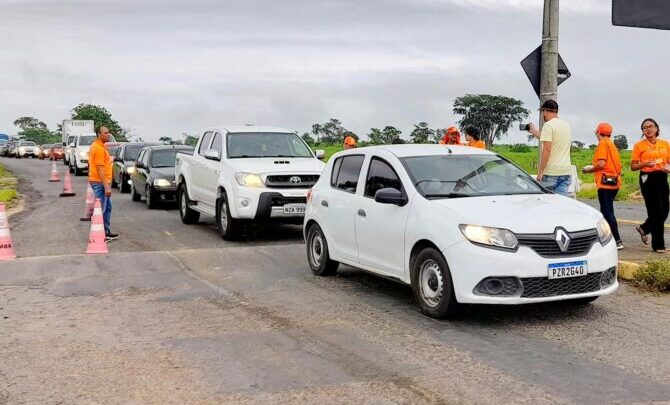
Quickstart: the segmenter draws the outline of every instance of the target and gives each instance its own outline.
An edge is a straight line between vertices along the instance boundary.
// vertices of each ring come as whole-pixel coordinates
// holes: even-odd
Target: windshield
[[[141,149],[145,147],[147,145],[142,144],[139,144],[135,145],[126,145],[124,155],[124,160],[129,161],[135,161]]]
[[[230,133],[227,137],[227,149],[229,158],[273,157],[288,157],[309,158],[313,157],[312,153],[306,145],[296,134],[280,133]]]
[[[418,191],[425,197],[429,199],[500,195],[529,194],[540,194],[545,192],[531,177],[514,165],[497,155],[439,155],[433,156],[409,157],[401,159]]]
[[[56,144],[54,145],[53,146],[54,149],[62,150],[63,148],[63,146],[59,144]]]
[[[116,145],[112,146],[106,146],[111,156],[118,156],[119,150],[120,150],[120,146]]]
[[[183,149],[170,149],[168,150],[156,150],[152,152],[151,157],[150,167],[157,168],[174,167],[177,153],[187,151]]]
[[[21,142],[21,146],[34,146],[36,145],[35,142],[27,141],[23,141],[25,142]]]
[[[82,146],[87,146],[91,145],[94,141],[96,137],[94,136],[81,136],[79,139],[79,145]]]

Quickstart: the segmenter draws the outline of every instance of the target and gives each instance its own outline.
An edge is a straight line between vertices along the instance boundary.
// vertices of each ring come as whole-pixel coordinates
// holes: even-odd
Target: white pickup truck
[[[175,180],[178,187],[178,200],[182,223],[191,224],[198,222],[201,213],[215,217],[219,234],[225,239],[235,239],[244,220],[270,220],[292,223],[303,223],[308,190],[316,183],[325,165],[322,161],[324,155],[323,151],[313,152],[303,140],[293,132],[280,128],[249,126],[219,127],[204,130],[192,155],[178,154],[175,163]]]

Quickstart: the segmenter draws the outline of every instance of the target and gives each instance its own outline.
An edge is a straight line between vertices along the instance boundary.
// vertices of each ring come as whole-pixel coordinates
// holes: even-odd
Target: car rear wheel
[[[446,261],[440,252],[436,248],[429,247],[421,250],[413,261],[412,270],[412,286],[415,297],[423,313],[434,318],[447,318],[455,315],[460,311],[460,306],[456,300],[451,275]]]
[[[241,225],[241,221],[232,217],[229,206],[227,196],[224,191],[218,201],[216,221],[219,235],[226,240],[234,240],[239,236]]]
[[[339,263],[330,259],[328,245],[324,233],[317,223],[310,226],[307,235],[307,256],[309,265],[311,270],[315,275],[322,276],[330,276],[335,275],[339,266]]]
[[[198,222],[201,213],[190,208],[190,201],[188,197],[186,185],[183,182],[178,189],[178,196],[180,216],[181,219],[184,224],[194,224]]]
[[[131,182],[130,189],[131,196],[131,200],[137,202],[141,201],[141,196],[138,192],[137,194],[134,184],[134,183]]]
[[[152,194],[151,186],[147,185],[145,187],[145,202],[148,209],[154,209],[156,206],[156,202]]]

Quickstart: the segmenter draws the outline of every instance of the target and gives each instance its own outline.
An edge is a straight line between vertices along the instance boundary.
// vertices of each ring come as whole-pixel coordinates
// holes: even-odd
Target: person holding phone
[[[610,226],[618,251],[624,248],[619,232],[617,222],[614,211],[614,200],[621,186],[621,172],[622,166],[618,150],[615,144],[610,140],[613,130],[612,126],[608,123],[599,123],[595,132],[595,134],[599,142],[594,154],[591,166],[587,166],[582,169],[582,173],[594,173],[597,192],[601,212]]]
[[[670,194],[667,177],[669,171],[668,161],[670,146],[667,141],[659,139],[660,131],[658,123],[653,118],[646,118],[640,126],[643,133],[642,140],[635,144],[633,150],[631,158],[631,170],[640,172],[639,182],[642,195],[644,199],[648,217],[645,222],[636,228],[644,244],[648,244],[648,235],[651,234],[651,246],[654,252],[665,253],[664,232],[664,224],[668,216],[670,208],[669,200]]]

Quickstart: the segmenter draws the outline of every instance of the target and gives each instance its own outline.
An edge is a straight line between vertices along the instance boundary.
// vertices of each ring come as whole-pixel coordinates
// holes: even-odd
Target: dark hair
[[[101,133],[102,128],[108,128],[104,125],[100,125],[95,128],[96,135],[98,135],[98,137]]]
[[[467,126],[464,131],[466,136],[467,135],[471,136],[477,140],[477,141],[481,140],[480,130],[476,127],[472,126]]]
[[[660,137],[660,128],[657,122],[657,121],[652,118],[647,118],[643,120],[641,124],[641,131],[644,124],[645,122],[649,121],[653,123],[657,129],[656,138]],[[644,138],[644,135],[643,136]]]

